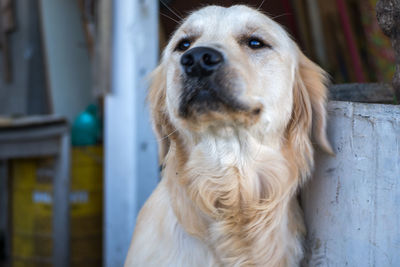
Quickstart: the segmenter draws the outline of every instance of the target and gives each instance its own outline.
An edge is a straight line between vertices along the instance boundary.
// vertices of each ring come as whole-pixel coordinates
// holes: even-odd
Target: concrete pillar
[[[302,192],[301,196],[308,232],[307,243],[308,247],[307,256],[308,266],[361,266],[365,267],[374,266],[400,266],[400,106],[392,105],[353,103],[349,102],[331,101],[328,105],[329,122],[328,127],[328,133],[336,156],[332,157],[318,151],[316,155],[316,169],[311,181]]]

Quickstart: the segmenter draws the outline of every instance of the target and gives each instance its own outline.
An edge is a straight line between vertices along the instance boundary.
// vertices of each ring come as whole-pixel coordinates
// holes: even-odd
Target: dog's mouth
[[[246,112],[250,107],[238,99],[237,92],[235,92],[226,88],[219,83],[217,79],[207,79],[195,78],[197,79],[189,78],[191,79],[184,78],[182,84],[182,91],[180,99],[179,114],[182,118],[187,118],[192,116],[205,114],[211,112]]]
[[[220,79],[182,78],[182,88],[178,113],[180,118],[184,120],[187,125],[192,128],[201,128],[205,126],[213,126],[224,125],[229,126],[240,125],[249,126],[257,122],[261,114],[263,107],[261,103],[247,100],[243,95],[243,89],[239,86],[234,87],[239,83],[234,84],[231,82]]]

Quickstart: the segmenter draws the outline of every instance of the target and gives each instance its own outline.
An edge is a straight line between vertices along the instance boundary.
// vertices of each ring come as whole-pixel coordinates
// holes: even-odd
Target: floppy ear
[[[287,137],[290,146],[294,153],[298,155],[298,166],[303,166],[312,165],[312,153],[311,136],[316,144],[324,151],[332,155],[334,154],[326,136],[326,114],[327,86],[326,88],[327,78],[326,73],[318,66],[310,60],[299,50],[299,60],[298,67],[295,74],[295,79],[293,91],[293,108],[291,120],[287,129]]]
[[[164,163],[164,159],[169,150],[170,142],[168,135],[173,131],[169,122],[166,106],[166,89],[165,72],[164,68],[161,63],[151,74],[151,82],[149,90],[148,99],[150,106],[153,128],[156,134],[158,141],[159,146],[158,150],[159,158],[159,162],[160,166]]]
[[[328,90],[326,86],[328,80],[326,72],[317,65],[307,58],[304,54],[300,52],[299,77],[302,81],[303,85],[301,89],[307,91],[308,97],[311,105],[312,125],[312,137],[318,146],[327,153],[333,155],[334,153],[327,138],[326,131],[326,123],[327,119],[326,106]],[[303,94],[304,97],[307,94]]]

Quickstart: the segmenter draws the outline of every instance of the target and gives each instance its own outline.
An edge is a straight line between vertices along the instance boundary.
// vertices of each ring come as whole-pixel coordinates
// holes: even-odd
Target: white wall
[[[113,76],[112,89],[110,94],[106,96],[105,103],[105,220],[104,228],[105,236],[104,244],[105,266],[114,267],[123,265],[129,246],[134,227],[137,214],[140,208],[158,182],[157,143],[152,133],[148,111],[145,102],[147,91],[147,85],[146,78],[157,63],[158,51],[158,1],[152,0],[133,1],[129,0],[114,1],[114,13]]]

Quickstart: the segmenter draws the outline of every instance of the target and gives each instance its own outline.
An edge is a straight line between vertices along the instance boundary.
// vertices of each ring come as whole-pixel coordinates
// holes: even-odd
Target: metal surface
[[[328,131],[336,156],[332,157],[318,152],[316,156],[316,169],[313,178],[303,191],[301,195],[308,233],[308,266],[361,266],[365,267],[374,266],[400,266],[400,112],[400,106],[390,105],[366,104],[331,101],[328,106],[329,119]]]

